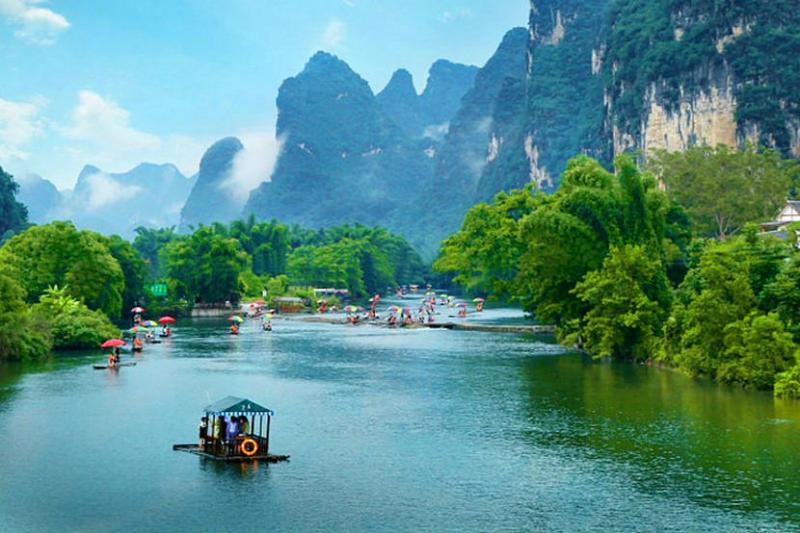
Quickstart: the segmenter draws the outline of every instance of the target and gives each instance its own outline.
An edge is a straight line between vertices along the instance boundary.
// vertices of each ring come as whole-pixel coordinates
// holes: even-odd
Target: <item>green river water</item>
[[[277,320],[272,334],[259,331],[254,323],[246,322],[239,337],[227,335],[224,321],[182,321],[172,339],[146,349],[137,366],[110,372],[90,368],[103,355],[69,356],[39,367],[0,366],[0,530],[14,532],[59,531],[567,531],[800,531],[800,403],[775,401],[770,395],[690,379],[673,371],[636,366],[595,363],[549,342],[521,335],[439,330],[395,330]],[[202,406],[226,395],[244,396],[274,409],[271,452],[291,454],[291,462],[266,466],[222,464],[171,450],[172,444],[194,442]],[[514,310],[488,310],[480,319],[493,322],[514,319]]]

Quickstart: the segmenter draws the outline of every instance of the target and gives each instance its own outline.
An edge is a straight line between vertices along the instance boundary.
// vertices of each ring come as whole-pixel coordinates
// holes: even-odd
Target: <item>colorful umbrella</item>
[[[138,306],[131,309],[131,313],[138,314],[143,312],[146,310],[143,308]]]
[[[458,306],[461,307],[467,307],[467,304],[465,303],[459,303]]]
[[[243,318],[237,315],[231,315],[229,318],[229,320],[234,322],[237,323],[241,323],[245,320]]]
[[[479,298],[474,298],[472,301],[475,303],[483,302],[486,300],[483,298],[477,297]]]
[[[111,348],[120,347],[126,344],[127,343],[123,340],[119,339],[108,339],[110,340],[106,340],[102,345],[101,343],[101,348]]]
[[[164,316],[159,319],[159,323],[164,324],[176,323],[176,319],[170,316]]]
[[[126,331],[131,333],[148,332],[149,328],[139,325],[140,326],[135,326]]]
[[[141,325],[149,328],[156,327],[159,325],[154,321],[152,320],[147,320],[143,322],[142,323]]]
[[[401,308],[399,306],[395,305],[390,305],[387,309],[387,311],[392,312],[397,312],[401,311]]]
[[[348,305],[344,307],[345,312],[349,313],[357,311],[357,307],[352,305]]]

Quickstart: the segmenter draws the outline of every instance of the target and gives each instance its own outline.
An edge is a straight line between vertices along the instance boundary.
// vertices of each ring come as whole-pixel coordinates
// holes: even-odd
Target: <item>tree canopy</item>
[[[51,285],[68,286],[69,294],[83,302],[91,309],[101,310],[111,317],[119,317],[122,309],[125,276],[119,263],[108,249],[106,238],[90,231],[79,231],[70,222],[56,222],[41,226],[35,226],[14,237],[0,249],[0,262],[10,267],[15,277],[25,290],[29,302],[34,303]]]
[[[648,160],[648,166],[663,182],[671,197],[684,206],[691,218],[697,232],[702,235],[715,235],[722,240],[741,230],[747,222],[772,220],[787,197],[797,165],[793,162],[782,159],[778,152],[771,150],[759,150],[751,146],[737,151],[721,145],[715,148],[704,146],[693,147],[683,152],[656,151]]]

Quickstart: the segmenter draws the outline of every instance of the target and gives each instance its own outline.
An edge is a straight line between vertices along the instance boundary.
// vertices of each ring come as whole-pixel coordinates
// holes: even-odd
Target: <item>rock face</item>
[[[228,187],[235,159],[244,146],[237,137],[226,137],[216,142],[206,151],[201,160],[195,183],[180,213],[180,231],[187,231],[201,224],[209,224],[215,222],[222,222],[226,223],[236,219],[241,215],[241,205],[231,193]]]
[[[522,187],[531,181],[544,190],[554,190],[558,185],[558,179],[568,160],[580,153],[587,153],[605,162],[610,160],[610,142],[604,134],[603,85],[592,54],[601,38],[609,0],[537,0],[531,2],[526,74],[523,84],[507,86],[504,98],[505,119],[497,121],[490,137],[491,157],[482,174],[476,200],[488,200],[499,191]]]
[[[657,0],[649,3],[649,9],[642,9],[644,0],[617,0],[612,4],[611,19],[614,23],[607,28],[597,57],[606,80],[605,109],[607,128],[616,153],[630,149],[641,150],[646,154],[655,149],[681,150],[695,144],[741,144],[747,141],[774,147],[789,155],[800,156],[798,129],[800,118],[800,13],[796,2],[785,0],[769,2],[747,2],[735,7],[707,1],[679,1]],[[630,55],[629,49],[636,49],[638,54]]]

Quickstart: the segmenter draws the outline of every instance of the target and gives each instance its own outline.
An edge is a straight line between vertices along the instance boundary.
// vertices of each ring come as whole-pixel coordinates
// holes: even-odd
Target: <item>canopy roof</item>
[[[274,415],[274,412],[250,400],[238,397],[228,396],[205,407],[204,410],[207,413],[266,413],[270,415]]]

